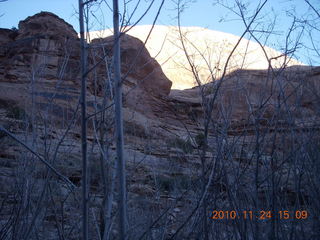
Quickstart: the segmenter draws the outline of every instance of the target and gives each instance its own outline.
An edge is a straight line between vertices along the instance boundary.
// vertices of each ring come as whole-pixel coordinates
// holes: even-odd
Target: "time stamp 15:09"
[[[306,210],[299,210],[291,211],[287,210],[275,211],[266,210],[254,211],[249,210],[237,211],[233,210],[229,211],[217,210],[212,210],[214,211],[210,211],[210,219],[217,220],[225,220],[246,219],[251,220],[255,219],[262,220],[268,220],[274,218],[286,220],[292,219],[303,220],[308,218],[308,211]]]

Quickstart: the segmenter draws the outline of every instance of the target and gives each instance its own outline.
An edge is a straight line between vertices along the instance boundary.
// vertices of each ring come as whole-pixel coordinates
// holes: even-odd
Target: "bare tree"
[[[82,149],[82,198],[83,204],[82,208],[83,214],[83,239],[85,240],[89,239],[88,232],[88,206],[89,202],[88,187],[88,173],[87,150],[87,127],[86,96],[86,91],[87,83],[86,85],[87,65],[87,52],[86,41],[84,35],[84,7],[85,5],[82,0],[79,0],[79,14],[80,32],[81,54],[81,133],[82,145],[81,143]]]
[[[115,120],[116,126],[117,160],[118,164],[117,166],[118,170],[119,188],[120,193],[119,196],[119,204],[120,212],[119,210],[120,218],[119,216],[120,226],[120,239],[125,240],[126,238],[126,203],[126,178],[125,163],[123,151],[124,146],[123,137],[123,125],[122,102],[122,88],[121,71],[120,48],[119,18],[119,11],[118,0],[113,0],[113,15],[114,37],[114,44],[113,57],[114,61],[115,93]]]
[[[93,50],[92,56],[94,64],[85,72],[85,77],[92,73],[94,80],[94,87],[93,91],[96,94],[102,93],[103,97],[103,101],[102,108],[95,108],[96,112],[86,117],[87,120],[93,119],[94,134],[97,136],[97,131],[100,131],[100,140],[98,141],[99,149],[101,152],[101,173],[103,184],[104,199],[101,207],[101,211],[100,237],[103,239],[109,239],[113,220],[112,217],[112,206],[115,177],[113,165],[109,155],[108,144],[113,140],[113,136],[106,132],[105,130],[113,128],[113,123],[115,123],[116,132],[117,154],[116,160],[117,164],[117,173],[119,181],[119,200],[118,204],[119,220],[119,233],[122,239],[126,239],[126,227],[127,217],[126,210],[127,206],[126,201],[126,182],[125,161],[123,155],[123,133],[122,100],[122,85],[126,78],[136,63],[132,63],[131,67],[124,77],[121,78],[121,71],[120,48],[121,36],[130,29],[125,26],[131,22],[136,10],[140,5],[140,1],[137,2],[132,13],[126,18],[129,2],[124,2],[124,13],[122,14],[121,25],[122,32],[120,34],[119,21],[120,14],[118,1],[113,1],[113,9],[110,9],[113,15],[114,30],[113,33],[113,53],[111,57],[105,48],[103,41],[99,45],[103,53],[102,57]],[[106,82],[102,85],[98,85],[102,82],[97,78],[97,70],[103,62],[105,66],[105,70]],[[145,15],[148,12],[155,1],[151,1],[143,14],[132,26],[136,25]],[[93,6],[101,6],[102,2],[94,3],[90,1],[85,3],[89,8]],[[105,113],[110,108],[114,109],[115,113],[110,119]],[[88,25],[90,12],[87,9],[86,14],[87,33],[89,30]],[[164,1],[163,0],[155,19],[156,21]],[[101,119],[99,122],[96,118],[97,114],[101,114]],[[96,107],[99,100],[97,98]],[[103,89],[96,90],[101,87]]]

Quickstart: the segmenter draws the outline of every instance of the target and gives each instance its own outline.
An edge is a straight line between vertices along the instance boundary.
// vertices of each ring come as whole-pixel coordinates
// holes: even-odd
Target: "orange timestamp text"
[[[237,211],[233,210],[229,211],[217,210],[212,210],[214,211],[210,211],[210,219],[217,220],[225,220],[246,219],[251,220],[255,219],[260,220],[266,220],[270,219],[275,218],[282,220],[295,219],[302,220],[307,219],[309,214],[307,210],[297,210],[293,211],[285,210],[276,211],[266,210],[255,211],[249,210]]]

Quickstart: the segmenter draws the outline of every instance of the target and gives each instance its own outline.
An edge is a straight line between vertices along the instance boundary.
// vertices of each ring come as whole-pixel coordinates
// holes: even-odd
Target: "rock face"
[[[79,92],[80,79],[79,74],[80,69],[79,40],[72,26],[52,13],[42,12],[19,22],[19,31],[13,31],[6,29],[1,30],[2,34],[1,39],[3,43],[1,47],[1,67],[0,72],[1,84],[12,83],[18,83],[15,95],[3,89],[2,95],[13,100],[17,100],[21,97],[25,97],[27,85],[18,85],[32,82],[37,86],[47,85],[59,87],[53,91],[58,91],[62,98],[69,99],[76,99]],[[125,34],[121,39],[122,74],[124,78],[125,91],[131,89],[128,98],[130,98],[129,103],[133,105],[141,105],[137,103],[142,100],[147,103],[158,100],[150,95],[161,97],[169,94],[172,83],[163,73],[159,64],[151,57],[141,41]],[[99,55],[103,57],[102,46],[107,52],[110,59],[112,52],[112,37],[96,40],[92,42],[93,54],[89,56],[89,62],[93,63],[93,58]],[[92,75],[89,75],[89,88],[96,84],[101,87],[106,79],[106,63],[101,63],[95,71],[99,71],[99,80],[93,80]],[[54,92],[45,92],[37,95],[54,95]],[[19,97],[19,87],[22,93]],[[101,95],[97,91],[96,94]]]
[[[63,79],[73,80],[77,77],[79,69],[79,54],[77,50],[79,46],[77,35],[71,26],[58,17],[50,13],[45,12],[41,12],[19,23],[19,30],[14,32],[15,36],[3,43],[1,47],[3,54],[1,61],[2,70],[1,75],[2,81],[21,83],[29,82],[35,75],[43,80],[50,80],[59,78],[59,72],[64,63],[63,55],[68,55],[68,61],[66,66],[67,72]]]
[[[206,182],[206,198],[210,205],[207,210],[216,209],[227,210],[236,207],[240,210],[281,208],[285,206],[283,210],[306,209],[317,212],[319,204],[319,193],[320,119],[320,67],[297,66],[264,70],[236,70],[212,83],[186,90],[170,90],[172,83],[162,71],[160,64],[149,54],[142,41],[129,35],[123,35],[121,39],[122,78],[124,91],[124,116],[125,156],[128,171],[127,175],[129,220],[137,227],[130,229],[130,239],[139,239],[147,226],[155,222],[145,239],[168,239],[188,220],[194,228],[184,227],[175,239],[203,239],[202,222],[191,214],[197,207],[203,193],[203,178]],[[79,71],[80,55],[79,40],[75,31],[65,21],[50,13],[42,12],[19,23],[19,31],[0,29],[0,124],[31,148],[74,184],[72,188],[60,178],[51,172],[33,155],[4,132],[0,132],[0,199],[4,208],[0,208],[0,239],[7,239],[40,239],[57,239],[57,235],[66,239],[79,239],[81,213],[80,208],[82,170],[81,165],[80,118],[79,107],[80,83]],[[105,203],[113,198],[104,198],[102,192],[107,191],[116,198],[117,188],[112,189],[114,183],[115,149],[114,121],[112,98],[113,90],[112,55],[113,37],[94,39],[89,45],[89,68],[100,62],[88,75],[88,157],[90,161],[90,211],[90,239],[99,239],[96,227],[103,229],[101,217],[106,206],[112,206],[111,218],[116,220],[116,202]],[[231,239],[238,235],[245,239],[255,239],[255,227],[243,223],[234,227],[216,221],[210,231],[220,239]],[[285,235],[299,234],[301,228],[316,236],[319,232],[319,221],[310,218],[300,222],[277,222]],[[259,225],[262,230],[261,239],[268,239],[271,226]],[[117,239],[116,227],[111,227],[110,238]],[[183,74],[176,70],[176,75]]]
[[[38,35],[43,35],[52,39],[60,39],[64,40],[70,38],[77,39],[77,33],[70,24],[69,24],[62,19],[55,15],[49,12],[41,12],[24,20],[19,22],[19,34],[18,39],[22,39],[28,37]]]
[[[122,78],[125,95],[126,105],[130,105],[131,107],[140,108],[140,112],[152,112],[152,108],[146,111],[149,105],[155,104],[157,105],[160,98],[167,96],[170,92],[172,82],[166,77],[157,61],[155,59],[151,58],[143,43],[138,39],[125,34],[121,38],[121,64]],[[113,36],[101,39],[95,39],[90,43],[93,47],[91,58],[103,57],[106,52],[108,57],[107,64],[103,63],[98,67],[98,71],[101,77],[96,81],[91,77],[91,88],[94,89],[94,83],[99,85],[102,90],[105,82],[112,81],[106,74],[102,74],[110,67],[112,57],[113,45]],[[102,94],[98,92],[98,96]]]
[[[320,91],[320,83],[319,79],[320,67],[295,66],[282,69],[273,69],[273,72],[268,72],[264,70],[238,70],[215,82],[203,86],[202,88],[196,87],[186,90],[175,90],[170,93],[170,97],[179,101],[194,105],[200,106],[203,100],[200,96],[201,88],[206,100],[215,98],[213,110],[213,116],[220,121],[226,121],[230,123],[231,129],[235,127],[241,122],[252,123],[257,119],[266,125],[270,124],[274,121],[279,121],[283,123],[292,124],[298,126],[300,121],[313,121],[319,117],[319,107],[317,107],[319,102],[318,94]],[[244,127],[242,130],[247,131]]]
[[[0,32],[0,42],[1,44],[5,44],[14,40],[17,35],[17,31],[12,30],[8,29],[2,29],[1,27]]]
[[[134,79],[139,79],[138,86],[157,95],[168,95],[171,89],[172,83],[165,75],[162,71],[161,67],[157,61],[151,57],[148,51],[141,40],[125,34],[121,38],[121,50],[122,72],[126,75],[128,72],[128,76]],[[112,38],[108,37],[106,40],[108,43],[108,47],[111,51],[112,47]]]

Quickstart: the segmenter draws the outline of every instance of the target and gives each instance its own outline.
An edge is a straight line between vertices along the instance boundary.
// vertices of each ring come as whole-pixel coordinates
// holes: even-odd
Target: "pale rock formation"
[[[204,84],[220,78],[226,66],[226,73],[229,73],[237,69],[267,69],[269,65],[269,60],[272,67],[299,65],[302,64],[294,59],[286,58],[279,52],[266,46],[261,47],[258,43],[243,38],[235,50],[230,59],[227,66],[226,62],[231,52],[241,37],[230,34],[198,27],[181,27],[181,31],[187,52],[199,75],[201,83]],[[147,40],[146,47],[152,56],[158,61],[167,77],[173,82],[172,89],[187,89],[198,85],[194,77],[182,45],[178,27],[157,25],[152,29],[151,25],[141,26],[129,27],[127,33],[138,38],[144,42]],[[98,37],[104,37],[112,34],[111,30],[107,30],[90,32],[91,39]],[[148,39],[147,37],[151,29],[152,31]]]

